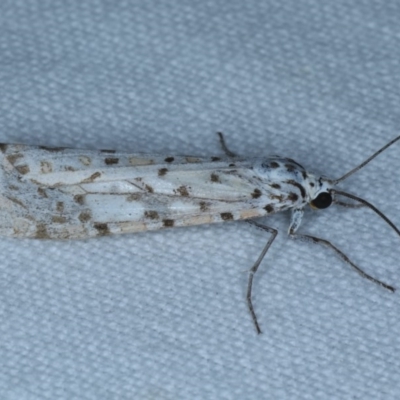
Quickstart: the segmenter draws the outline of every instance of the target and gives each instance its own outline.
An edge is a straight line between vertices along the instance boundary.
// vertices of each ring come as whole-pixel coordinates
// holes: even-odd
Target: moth
[[[219,133],[220,142],[225,155],[212,157],[177,156],[171,155],[127,154],[109,150],[83,150],[14,144],[0,144],[1,175],[0,212],[0,235],[21,238],[54,239],[82,239],[101,236],[238,220],[244,220],[272,234],[249,273],[246,300],[257,333],[262,333],[252,303],[252,286],[254,276],[261,262],[277,235],[278,231],[257,221],[261,217],[265,217],[281,211],[291,210],[291,221],[287,232],[291,238],[325,245],[334,251],[363,277],[393,292],[393,287],[370,276],[353,263],[344,253],[327,240],[298,232],[306,205],[314,209],[325,209],[333,203],[347,207],[365,206],[372,210],[390,225],[399,236],[399,229],[374,206],[365,200],[336,188],[338,184],[359,170],[400,138],[395,138],[359,165],[337,179],[330,179],[312,174],[294,160],[277,156],[253,158],[240,157],[231,152],[226,145],[223,135]],[[340,197],[352,199],[352,203],[341,202]]]

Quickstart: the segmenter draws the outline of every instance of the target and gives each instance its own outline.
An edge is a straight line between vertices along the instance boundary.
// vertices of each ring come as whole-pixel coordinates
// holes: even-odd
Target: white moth
[[[268,216],[279,211],[292,210],[292,216],[288,234],[291,238],[327,245],[364,277],[394,292],[394,288],[368,275],[349,260],[347,256],[326,240],[308,235],[296,233],[300,225],[305,206],[309,204],[313,209],[325,209],[333,203],[348,207],[367,206],[379,215],[400,235],[393,223],[370,203],[351,194],[335,189],[336,185],[361,168],[400,138],[395,138],[361,164],[338,179],[329,179],[311,174],[294,160],[277,156],[256,158],[241,158],[230,152],[226,146],[222,134],[218,134],[226,156],[205,158],[186,156],[127,154],[105,150],[101,151],[54,148],[9,144],[0,145],[1,154],[0,235],[23,238],[54,239],[82,239],[99,236],[236,220],[246,220],[271,233],[271,237],[250,271],[247,292],[247,302],[257,333],[261,332],[252,304],[252,284],[254,274],[277,234],[277,230],[255,222],[255,218]],[[359,203],[343,203],[337,199],[337,194],[351,199]]]

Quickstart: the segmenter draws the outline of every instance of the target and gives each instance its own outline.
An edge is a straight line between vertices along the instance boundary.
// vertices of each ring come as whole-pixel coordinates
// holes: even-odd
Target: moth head
[[[332,188],[332,182],[324,177],[317,178],[319,179],[314,179],[310,183],[310,199],[309,204],[312,209],[323,209],[327,208],[331,205],[333,201]]]

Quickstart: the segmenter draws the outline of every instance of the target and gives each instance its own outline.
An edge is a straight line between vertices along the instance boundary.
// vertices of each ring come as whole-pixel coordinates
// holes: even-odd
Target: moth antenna
[[[348,177],[362,168],[381,153],[400,139],[400,135],[392,140],[380,149],[377,151],[371,156],[359,165],[348,172],[341,177],[331,182],[335,185],[340,182],[348,178]]]
[[[384,215],[384,214],[373,205],[367,201],[361,198],[346,192],[341,191],[336,189],[332,189],[331,192],[357,201],[364,205],[372,210],[384,220],[388,225],[392,227],[395,232],[400,236],[400,231],[389,218]],[[383,150],[382,148],[379,152]],[[385,146],[386,147],[389,145]]]

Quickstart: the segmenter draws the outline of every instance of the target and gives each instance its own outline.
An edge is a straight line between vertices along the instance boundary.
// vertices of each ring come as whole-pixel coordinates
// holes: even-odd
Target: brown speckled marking
[[[92,216],[91,212],[88,210],[81,212],[78,218],[83,223],[90,221]]]
[[[24,156],[20,153],[13,153],[15,154],[11,154],[7,156],[7,159],[13,166],[15,162],[22,157]]]
[[[295,171],[296,167],[293,165],[289,164],[285,164],[285,166],[288,172],[292,172]]]
[[[66,217],[60,216],[52,216],[52,222],[57,223],[63,224],[64,223],[67,221]]]
[[[168,163],[170,163],[174,161],[174,157],[166,157],[164,161]]]
[[[214,162],[220,161],[222,159],[219,157],[211,157],[211,161]]]
[[[222,220],[226,221],[233,220],[233,216],[232,213],[228,212],[225,212],[220,214]]]
[[[165,219],[161,222],[163,222],[163,226],[166,227],[173,227],[174,225],[174,220],[170,219]]]
[[[144,212],[144,216],[149,219],[155,220],[159,219],[159,215],[158,212],[151,210],[150,211],[146,211]]]
[[[49,239],[50,237],[50,235],[48,234],[46,225],[42,223],[38,223],[36,227],[36,232],[35,237],[39,239]]]
[[[303,198],[304,199],[306,195],[306,192],[303,186],[294,180],[287,180],[286,183],[290,184],[296,187],[300,190],[301,195]]]
[[[145,189],[150,193],[154,193],[154,191],[153,187],[147,184],[145,184]]]
[[[270,163],[270,167],[276,169],[274,168],[279,168],[280,166],[278,162],[273,161]]]
[[[62,212],[64,211],[64,202],[60,201],[59,200],[56,204],[56,210],[61,213]]]
[[[183,186],[181,186],[176,190],[180,195],[184,197],[188,197],[189,195],[189,193],[187,187],[182,185]]]
[[[8,196],[8,199],[13,202],[26,209],[27,208],[22,201],[14,197],[12,197]]]
[[[268,212],[266,213],[271,213],[275,210],[274,209],[273,205],[269,204],[264,207],[264,209]]]
[[[261,192],[257,187],[256,190],[255,188],[252,194],[252,198],[256,199],[260,197],[262,193]]]
[[[96,172],[94,173],[89,177],[83,180],[82,183],[90,183],[95,182],[93,181],[101,176],[101,173],[100,172]]]
[[[108,225],[105,223],[94,223],[94,228],[98,231],[98,235],[101,236],[109,235],[110,233]]]
[[[269,194],[269,196],[268,196],[271,200],[275,200],[282,201],[283,199],[284,198],[282,194],[281,195]]]
[[[293,202],[298,200],[298,195],[296,193],[293,192],[289,193],[288,198],[287,196],[288,200],[293,201]]]
[[[46,198],[48,197],[46,192],[45,189],[44,189],[41,187],[40,186],[37,190],[38,194],[42,197]]]
[[[66,149],[66,147],[51,147],[43,146],[39,146],[40,149],[45,150],[51,152],[58,152],[62,151]]]
[[[200,209],[202,212],[206,212],[209,209],[207,203],[204,201],[202,201],[199,203]]]
[[[71,171],[72,172],[76,171],[76,169],[74,167],[70,166],[66,166],[63,168],[67,171]]]
[[[142,195],[143,194],[138,193],[135,193],[131,194],[126,197],[126,201],[131,202],[136,201],[141,199]]]
[[[109,157],[104,160],[106,165],[114,165],[119,163],[119,158],[115,157]]]
[[[0,143],[0,151],[2,151],[4,153],[7,151],[8,145],[9,144]]]
[[[29,165],[20,165],[15,167],[18,172],[23,175],[24,175],[30,172],[30,170],[28,166]]]
[[[160,168],[158,171],[158,176],[165,176],[168,171],[168,168]]]
[[[277,189],[281,189],[281,187],[278,183],[274,183],[270,185],[272,188]]]
[[[81,155],[80,157],[79,155],[79,160],[84,166],[88,166],[90,165],[92,161],[90,157]]]
[[[217,183],[221,183],[219,175],[215,173],[211,173],[210,179],[211,177],[211,182]]]
[[[41,161],[40,164],[40,169],[43,174],[50,173],[53,171],[52,163],[47,161]]]
[[[111,150],[103,149],[99,151],[103,153],[108,153],[112,154],[116,153],[116,150]]]
[[[81,205],[84,205],[85,201],[85,196],[80,194],[79,195],[75,195],[74,197],[74,201],[77,203]]]
[[[19,189],[19,187],[15,185],[10,184],[9,189],[14,191],[18,191]]]

